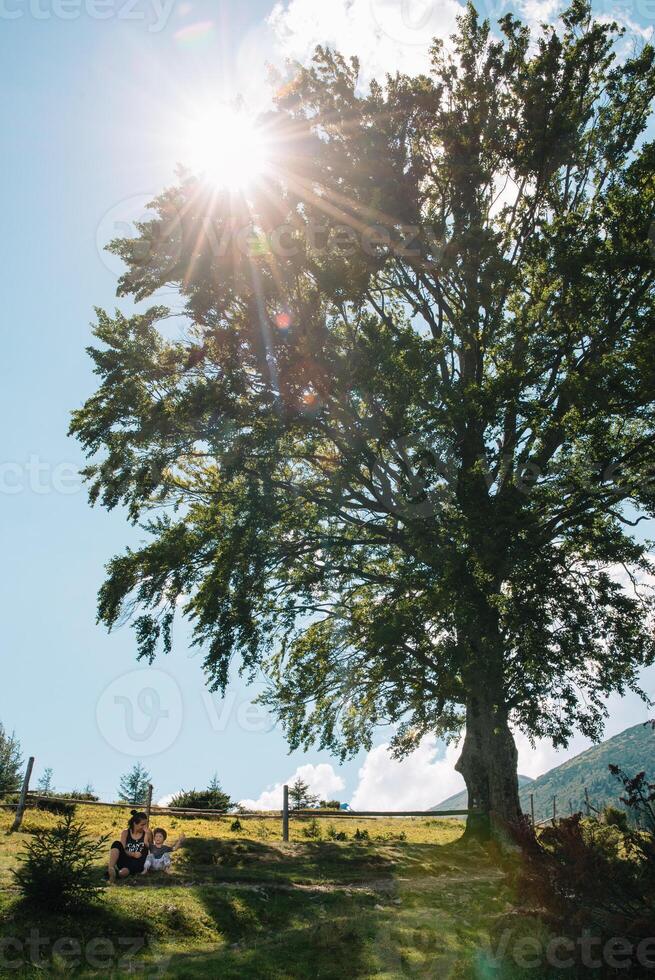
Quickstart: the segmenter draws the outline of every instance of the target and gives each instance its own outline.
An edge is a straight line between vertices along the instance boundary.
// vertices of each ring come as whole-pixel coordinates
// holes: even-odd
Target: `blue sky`
[[[187,0],[0,0],[0,123],[6,140],[2,158],[3,222],[0,256],[3,302],[0,470],[0,514],[3,560],[0,569],[2,672],[0,720],[19,735],[26,754],[36,755],[36,774],[52,766],[58,789],[92,783],[103,798],[113,798],[121,774],[140,758],[151,770],[158,798],[184,786],[203,786],[215,770],[232,797],[257,799],[264,788],[289,776],[302,764],[324,768],[305,771],[320,789],[349,799],[364,761],[371,785],[399,787],[401,778],[380,749],[367,759],[365,753],[341,768],[325,752],[287,754],[284,739],[266,718],[248,708],[250,695],[238,681],[224,704],[206,694],[198,658],[189,657],[184,627],[179,627],[175,652],[147,674],[137,662],[129,628],[110,635],[95,625],[96,594],[106,561],[138,536],[119,513],[90,508],[75,472],[82,459],[77,444],[66,436],[70,413],[95,389],[86,352],[94,306],[114,307],[117,266],[100,248],[122,223],[138,217],[146,200],[172,179],[188,105],[241,91],[255,101],[265,60],[289,53],[302,58],[321,39],[366,56],[366,70],[423,65],[428,31],[451,28],[455,0],[444,0],[431,16],[399,26],[389,0],[320,2],[293,0],[266,23],[273,3]],[[453,791],[452,759],[432,745],[418,769],[403,769],[405,782],[434,780],[426,806]],[[610,733],[648,716],[633,700],[614,705]],[[547,753],[526,758],[526,766],[547,768],[554,757]]]

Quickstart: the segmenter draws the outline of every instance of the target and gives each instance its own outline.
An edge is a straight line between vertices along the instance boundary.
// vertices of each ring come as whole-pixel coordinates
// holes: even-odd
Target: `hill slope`
[[[591,804],[599,810],[607,804],[620,806],[621,784],[609,773],[608,764],[617,764],[630,775],[644,770],[652,776],[655,772],[655,734],[650,726],[639,724],[585,751],[536,779],[530,786],[520,794],[524,812],[530,812],[530,794],[534,795],[535,819],[539,821],[551,817],[553,812],[553,797],[556,797],[558,815],[567,815],[572,811],[585,810],[585,787],[588,791]]]
[[[534,780],[519,775],[520,797],[524,812],[530,813],[530,794],[534,797],[535,818],[537,822],[552,817],[555,796],[558,816],[567,815],[572,811],[585,810],[585,787],[588,791],[590,803],[599,810],[609,803],[620,806],[621,784],[610,774],[608,767],[610,763],[618,765],[631,776],[642,770],[655,777],[655,733],[650,726],[639,724],[583,752]],[[431,809],[437,812],[441,810],[467,808],[467,793],[463,792],[450,797]]]

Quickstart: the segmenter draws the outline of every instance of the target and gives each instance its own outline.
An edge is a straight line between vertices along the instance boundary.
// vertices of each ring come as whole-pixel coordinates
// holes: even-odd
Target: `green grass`
[[[282,844],[280,819],[241,819],[242,830],[231,832],[232,818],[206,820],[160,819],[172,837],[183,831],[188,843],[175,857],[173,874],[131,879],[105,891],[97,908],[73,919],[51,912],[37,914],[22,907],[11,876],[25,840],[59,820],[46,812],[28,811],[21,832],[7,837],[10,814],[0,814],[0,941],[13,940],[3,955],[21,967],[0,963],[0,976],[170,977],[311,978],[377,977],[383,980],[405,976],[449,978],[519,977],[520,972],[486,968],[483,955],[491,934],[512,907],[510,885],[489,850],[461,839],[464,825],[451,819],[418,818],[394,819],[320,818],[321,840],[306,837],[310,819],[291,819],[291,842]],[[126,824],[129,811],[79,805],[75,815],[95,834],[116,836]],[[42,967],[35,964],[27,943],[34,930],[45,940]],[[52,944],[66,936],[78,942],[81,953],[68,960]],[[346,842],[325,839],[329,823],[349,836]],[[370,842],[352,839],[357,828],[368,830]]]

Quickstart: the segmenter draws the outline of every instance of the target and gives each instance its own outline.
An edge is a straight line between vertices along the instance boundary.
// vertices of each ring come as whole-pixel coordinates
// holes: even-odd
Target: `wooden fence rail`
[[[282,819],[282,841],[289,841],[289,819],[308,819],[317,818],[369,820],[383,818],[424,817],[436,819],[443,817],[463,817],[477,814],[481,815],[479,810],[456,809],[440,811],[413,810],[397,811],[369,810],[336,810],[320,808],[298,808],[294,809],[289,807],[289,789],[286,784],[283,788],[283,810],[253,811],[235,809],[229,810],[213,810],[197,808],[184,808],[162,807],[152,804],[152,788],[149,784],[145,812],[150,816],[166,816],[244,819]],[[78,805],[127,809],[132,808],[136,805],[123,802],[106,802],[28,792],[29,776],[28,772],[19,803],[0,804],[2,808],[16,809],[18,822],[26,805],[38,806],[39,802],[53,801]]]
[[[398,817],[428,817],[439,818],[445,816],[465,816],[474,811],[463,809],[457,809],[440,811],[420,810],[394,811],[374,811],[315,808],[299,809],[289,808],[288,812],[295,817],[361,818]],[[255,817],[263,818],[282,817],[284,810],[271,810],[259,811],[222,810],[194,808],[183,808],[161,807],[153,803],[150,808],[152,814],[234,817],[244,818]],[[145,812],[145,804],[134,804],[122,802],[107,802],[82,799],[78,797],[66,797],[28,792],[27,803],[53,800],[59,802],[90,806],[130,809],[143,806]],[[7,808],[16,808],[16,803],[0,804],[0,806]]]
[[[383,810],[336,810],[324,808],[290,808],[288,788],[287,784],[283,788],[283,806],[281,810],[254,811],[234,809],[226,810],[194,808],[164,807],[152,803],[152,789],[149,785],[148,801],[143,806],[149,816],[166,816],[244,819],[282,819],[282,839],[287,841],[289,837],[289,820],[313,818],[372,820],[383,818],[400,818],[419,817],[436,819],[444,817],[466,817],[470,816],[484,818],[482,811],[474,809],[420,810],[387,811]],[[136,805],[123,802],[107,802],[34,793],[27,789],[34,759],[30,759],[18,803],[0,803],[0,809],[17,810],[12,830],[16,830],[20,825],[25,807],[44,801],[54,800],[65,803],[121,809],[130,809]],[[558,817],[557,796],[552,796],[552,816],[535,821],[534,794],[529,794],[530,816],[533,826],[537,827],[554,822]],[[585,787],[584,808],[588,816],[602,812],[590,801],[588,791]],[[569,799],[569,810],[573,811],[572,803]]]

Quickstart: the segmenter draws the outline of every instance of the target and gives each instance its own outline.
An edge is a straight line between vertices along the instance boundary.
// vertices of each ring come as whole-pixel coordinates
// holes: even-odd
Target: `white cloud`
[[[175,794],[171,793],[164,796],[159,800],[157,801],[156,806],[165,808],[169,807],[173,798]]]
[[[415,752],[401,761],[392,759],[387,742],[369,752],[359,772],[359,781],[352,798],[351,805],[355,810],[376,809],[387,810],[428,809],[464,788],[464,781],[454,767],[461,750],[461,741],[444,747],[435,737],[425,737]],[[518,772],[534,779],[595,744],[579,733],[575,734],[566,749],[555,749],[548,740],[537,740],[533,748],[526,735],[516,731],[515,737],[518,753]],[[636,694],[630,694],[623,697],[613,696],[608,700],[609,716],[602,739],[609,738],[640,722],[645,722],[653,713]],[[655,696],[655,666],[643,672],[642,684],[649,696]]]
[[[353,810],[426,810],[464,789],[464,780],[454,767],[461,751],[462,741],[445,746],[434,736],[426,736],[415,751],[402,760],[393,759],[387,742],[375,747],[367,755],[358,772],[358,782],[350,802]],[[312,764],[308,763],[298,767],[291,776],[266,788],[257,799],[244,799],[240,801],[247,809],[266,810],[280,810],[282,805],[284,783],[291,785],[298,776],[308,783],[311,792],[318,794],[322,799],[343,798],[344,780],[329,763]],[[592,741],[576,733],[566,749],[555,749],[548,740],[538,740],[533,747],[525,734],[515,732],[519,773],[535,778],[592,746]],[[607,739],[638,723],[645,721],[654,714],[634,693],[622,697],[615,695],[608,699],[608,719],[602,738]],[[643,671],[641,682],[647,694],[655,698],[655,666]],[[166,806],[171,799],[168,795],[158,805]]]
[[[416,74],[430,70],[430,44],[436,36],[446,40],[456,31],[456,15],[463,13],[465,5],[454,0],[278,0],[267,20],[265,28],[260,27],[256,38],[250,39],[242,63],[246,69],[243,73],[244,81],[252,74],[253,54],[265,51],[270,62],[279,64],[286,58],[307,64],[318,44],[332,47],[347,57],[356,56],[360,59],[362,85],[367,85],[372,78],[384,79],[386,73],[402,72]],[[530,28],[535,38],[541,35],[541,24],[553,24],[561,28],[560,15],[567,5],[563,0],[480,0],[476,5],[481,17],[488,18],[495,29],[499,19],[509,12],[516,12]],[[620,9],[608,0],[600,0],[595,4],[596,18],[600,22],[615,20],[626,28],[626,36],[618,46],[619,56],[625,56],[633,44],[652,37],[653,26],[641,27],[629,16],[628,9]]]
[[[241,799],[240,804],[249,809],[258,810],[278,810],[282,808],[284,784],[291,785],[298,777],[308,784],[310,792],[318,795],[322,799],[334,799],[339,792],[345,788],[345,783],[342,777],[337,774],[330,763],[322,763],[315,765],[308,763],[298,767],[293,774],[286,779],[271,786],[264,790],[257,799]]]
[[[386,73],[402,72],[417,73],[427,71],[430,63],[430,44],[435,36],[446,38],[455,31],[457,14],[464,8],[454,0],[341,0],[285,0],[276,4],[268,21],[276,37],[280,52],[285,57],[307,64],[318,44],[334,47],[346,57],[357,56],[362,66],[361,80],[365,85],[373,76],[383,80]]]
[[[403,810],[412,809],[427,809],[464,788],[463,778],[453,769],[461,747],[453,742],[445,748],[434,736],[426,736],[415,751],[402,760],[392,759],[387,742],[369,752],[359,772],[359,781],[351,802],[353,809],[363,810],[370,809]]]

